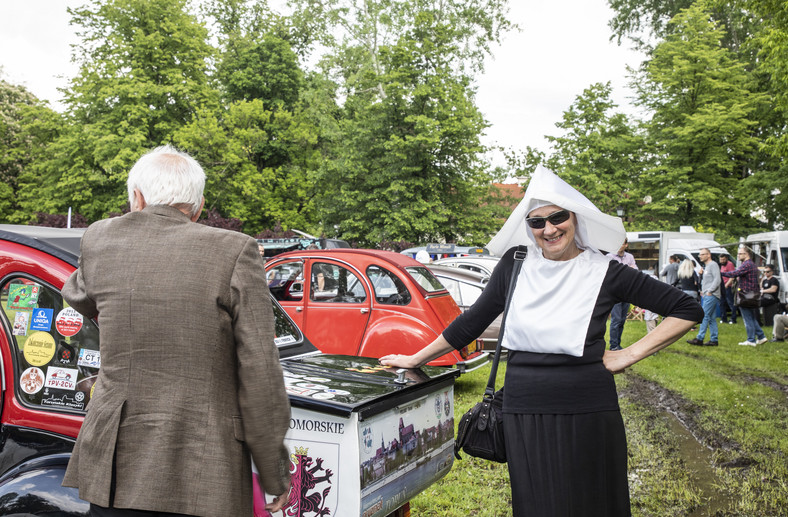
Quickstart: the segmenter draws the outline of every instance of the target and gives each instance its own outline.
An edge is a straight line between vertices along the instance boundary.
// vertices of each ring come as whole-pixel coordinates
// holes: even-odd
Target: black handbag
[[[744,308],[760,308],[760,291],[746,291],[739,289],[736,290],[735,305]]]
[[[503,389],[495,391],[495,381],[501,353],[501,346],[504,333],[506,318],[514,289],[526,252],[524,246],[520,246],[514,256],[515,262],[509,286],[497,344],[489,378],[482,401],[473,406],[470,410],[463,415],[458,425],[458,431],[454,446],[454,454],[457,459],[462,459],[459,453],[460,449],[471,456],[501,463],[506,463],[506,452],[504,438],[502,410],[503,394]]]

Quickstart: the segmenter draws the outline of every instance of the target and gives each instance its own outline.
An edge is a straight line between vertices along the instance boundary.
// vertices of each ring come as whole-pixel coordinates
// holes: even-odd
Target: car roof
[[[440,265],[431,263],[432,264],[427,264],[428,269],[436,276],[444,276],[471,283],[484,285],[489,278],[487,274],[482,274],[477,272],[453,267]]]
[[[289,258],[312,257],[320,257],[333,258],[347,260],[351,257],[356,256],[361,256],[386,262],[400,268],[418,266],[423,266],[423,264],[408,256],[390,251],[370,249],[360,249],[336,248],[334,249],[310,250],[301,250],[288,252],[277,255],[268,261],[267,265],[280,260]]]
[[[80,252],[80,242],[86,228],[58,228],[18,225],[0,224],[0,239],[24,245],[39,250],[62,260],[77,268],[78,260]]]
[[[436,262],[467,262],[474,263],[472,262],[481,263],[496,263],[500,261],[500,257],[487,256],[481,255],[474,256],[463,256],[442,258],[435,261]]]

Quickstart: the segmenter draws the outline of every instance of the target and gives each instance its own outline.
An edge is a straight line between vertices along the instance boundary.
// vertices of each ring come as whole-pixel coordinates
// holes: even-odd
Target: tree
[[[497,205],[488,201],[492,177],[480,157],[485,150],[478,139],[486,124],[474,103],[472,73],[481,67],[482,58],[503,32],[512,26],[505,20],[506,0],[487,0],[480,2],[410,0],[402,3],[385,0],[295,0],[295,27],[307,27],[328,50],[319,63],[326,76],[336,82],[342,111],[334,132],[329,132],[336,146],[318,172],[320,222],[327,233],[371,247],[382,241],[487,240],[495,221],[490,215]]]
[[[724,32],[721,38],[722,44],[735,52],[749,54],[750,58],[754,58],[754,53],[745,43],[757,29],[757,24],[741,0],[608,0],[608,4],[615,13],[609,24],[613,32],[613,36],[620,43],[623,38],[629,38],[636,47],[646,51],[652,50],[654,43],[665,38],[679,27],[669,22],[682,11],[696,5],[701,5]],[[752,60],[740,55],[743,59]]]
[[[655,48],[651,60],[645,63],[633,83],[638,92],[637,103],[653,114],[646,124],[648,143],[654,163],[643,176],[642,185],[651,195],[653,201],[640,209],[647,215],[672,226],[680,224],[700,224],[707,228],[724,227],[743,230],[756,224],[749,216],[752,206],[742,202],[739,181],[751,174],[758,141],[753,135],[758,122],[753,116],[765,96],[749,90],[751,82],[745,67],[730,50],[721,45],[723,32],[699,4],[680,12],[670,23],[675,27],[662,43]]]
[[[560,136],[547,136],[554,150],[545,164],[589,198],[602,211],[609,214],[615,214],[618,207],[624,208],[630,219],[640,219],[637,208],[642,202],[643,195],[638,188],[639,178],[643,169],[644,154],[643,142],[635,127],[631,127],[625,114],[612,112],[617,106],[610,98],[612,90],[609,82],[593,84],[578,96],[556,125],[564,134]]]
[[[653,43],[665,38],[683,26],[667,23],[683,9],[693,6],[703,7],[723,33],[720,39],[722,45],[732,51],[750,74],[749,91],[765,94],[769,100],[760,104],[750,118],[758,122],[750,132],[761,144],[752,155],[750,171],[739,194],[741,203],[752,207],[767,228],[784,225],[788,217],[783,208],[787,199],[788,181],[785,166],[786,147],[785,130],[788,113],[786,98],[788,86],[785,76],[785,64],[788,59],[788,50],[785,35],[788,31],[785,1],[773,0],[680,0],[668,2],[657,0],[607,0],[615,13],[610,25],[619,41],[626,37],[645,50],[653,51]]]
[[[22,86],[13,85],[0,78],[0,147],[3,151],[0,155],[0,222],[13,222],[13,214],[17,209],[18,179],[30,162],[31,149],[29,139],[25,138],[22,123],[24,107],[37,105],[38,101],[35,96]]]
[[[176,130],[190,121],[198,108],[216,105],[217,94],[209,82],[208,70],[213,51],[207,42],[207,30],[188,11],[186,0],[111,0],[69,10],[74,24],[82,27],[80,44],[75,47],[74,58],[81,68],[65,92],[65,128],[60,128],[43,156],[34,163],[26,182],[29,192],[42,192],[21,201],[24,216],[42,210],[37,204],[46,202],[45,212],[62,212],[71,205],[91,221],[120,210],[126,202],[125,182],[129,169],[144,151],[171,141]],[[47,187],[43,190],[36,188],[41,184]]]
[[[302,96],[302,90],[312,84],[299,67],[298,58],[287,41],[283,22],[260,4],[250,5],[238,0],[214,0],[206,5],[206,13],[213,18],[218,29],[216,36],[220,46],[217,77],[224,101],[218,109],[204,109],[175,135],[176,142],[195,156],[205,168],[208,176],[206,187],[206,208],[220,211],[223,216],[239,219],[247,233],[254,234],[279,222],[289,228],[314,230],[316,225],[312,201],[315,169],[320,166],[319,135],[309,95]]]
[[[285,110],[267,111],[261,99],[233,102],[224,113],[206,109],[174,136],[177,145],[190,152],[205,168],[208,176],[205,189],[206,209],[218,209],[224,216],[239,219],[247,233],[254,234],[280,221],[290,228],[313,228],[315,219],[312,214],[312,172],[319,166],[320,156],[316,149],[317,137],[315,126],[298,113],[294,114]]]
[[[383,74],[357,80],[345,103],[345,117],[340,126],[342,144],[337,150],[337,159],[321,171],[321,184],[334,187],[322,193],[320,205],[324,226],[338,227],[341,238],[371,246],[383,241],[404,240],[422,242],[436,240],[486,242],[496,222],[491,215],[498,205],[489,201],[492,178],[481,158],[484,149],[479,138],[486,124],[475,105],[469,77],[454,71],[452,59],[459,52],[451,28],[444,25],[430,11],[416,14],[414,29],[404,34],[397,44],[381,50],[378,62]],[[383,88],[383,95],[378,95],[377,85]]]
[[[765,151],[772,157],[772,161],[747,180],[748,201],[754,203],[760,208],[769,228],[778,227],[784,228],[788,222],[788,177],[788,135],[785,131],[785,122],[788,118],[788,3],[776,0],[752,0],[748,4],[758,18],[761,29],[754,37],[754,47],[759,49],[759,58],[757,73],[762,74],[763,80],[774,103],[769,103],[768,110],[775,120],[764,129]]]

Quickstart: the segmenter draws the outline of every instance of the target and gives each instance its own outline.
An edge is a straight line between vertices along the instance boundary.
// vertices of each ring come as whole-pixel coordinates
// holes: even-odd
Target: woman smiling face
[[[580,251],[575,242],[576,217],[574,213],[570,212],[570,217],[564,222],[554,225],[546,219],[544,228],[531,228],[536,244],[542,249],[544,257],[551,260],[560,261],[570,260],[578,255]],[[555,205],[549,205],[535,209],[529,213],[527,217],[547,217],[564,209]]]

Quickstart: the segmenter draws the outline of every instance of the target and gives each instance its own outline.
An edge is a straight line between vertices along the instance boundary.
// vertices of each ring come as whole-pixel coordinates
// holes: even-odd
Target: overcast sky
[[[520,25],[521,32],[508,34],[502,46],[494,49],[494,57],[487,62],[485,75],[479,78],[477,104],[491,125],[487,132],[486,143],[523,150],[527,145],[548,150],[544,135],[559,135],[555,124],[577,95],[592,83],[612,81],[614,98],[624,111],[629,112],[626,66],[638,67],[640,55],[610,41],[608,22],[612,15],[605,0],[511,0],[510,19]],[[67,86],[67,79],[75,74],[75,67],[70,63],[71,45],[78,42],[66,11],[66,5],[79,6],[82,1],[66,0],[0,0],[0,65],[5,80],[28,87],[38,98],[49,100],[57,110],[61,96],[57,88]]]

